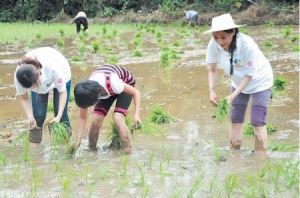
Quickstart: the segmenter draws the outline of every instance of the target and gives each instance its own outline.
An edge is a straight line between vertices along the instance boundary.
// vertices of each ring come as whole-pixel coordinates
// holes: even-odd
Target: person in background
[[[81,29],[81,24],[83,27],[83,31],[88,31],[88,22],[86,14],[82,11],[80,11],[71,22],[72,23],[76,22],[75,23],[76,25],[76,29],[77,33],[79,33]]]
[[[32,145],[38,145],[42,139],[42,131],[47,112],[48,100],[49,91],[53,90],[53,101],[54,113],[55,117],[49,122],[64,122],[68,128],[69,135],[71,135],[71,128],[68,113],[68,102],[71,85],[71,73],[70,66],[66,58],[59,52],[53,48],[49,47],[44,47],[40,48],[37,48],[30,51],[23,56],[16,69],[14,76],[14,82],[17,94],[21,102],[21,104],[27,116],[30,126],[29,140]],[[31,105],[29,99],[27,90],[31,90]]]
[[[89,146],[90,150],[97,151],[97,143],[100,129],[107,114],[114,101],[116,101],[113,118],[120,137],[122,146],[125,153],[128,154],[132,151],[130,132],[125,122],[125,117],[132,99],[133,99],[135,106],[135,113],[134,120],[135,124],[140,124],[141,121],[139,113],[140,105],[140,92],[135,87],[135,80],[132,74],[125,68],[115,65],[104,65],[100,67],[89,76],[88,80],[84,80],[77,83],[74,89],[74,96],[76,104],[80,108],[79,112],[78,129],[77,137],[74,145],[73,146],[73,154],[80,145],[82,135],[86,125],[88,113],[88,107],[95,105],[93,113],[92,122],[89,132]]]
[[[198,12],[193,10],[188,10],[190,11],[185,11],[185,15],[189,26],[193,25],[197,25],[198,21]]]
[[[229,133],[230,147],[233,149],[240,149],[242,140],[242,132],[244,120],[248,102],[251,96],[252,101],[251,108],[251,123],[255,132],[255,151],[264,152],[267,150],[267,139],[266,118],[268,105],[271,94],[271,89],[273,85],[273,73],[271,65],[258,46],[250,36],[240,33],[238,28],[242,25],[236,25],[233,20],[231,14],[223,14],[212,19],[211,29],[207,30],[204,34],[211,33],[213,38],[209,42],[206,54],[206,62],[208,65],[208,77],[210,96],[210,100],[217,105],[218,101],[217,94],[215,90],[217,78],[217,65],[218,63],[231,80],[231,94],[225,98],[232,105],[231,112],[231,125]]]

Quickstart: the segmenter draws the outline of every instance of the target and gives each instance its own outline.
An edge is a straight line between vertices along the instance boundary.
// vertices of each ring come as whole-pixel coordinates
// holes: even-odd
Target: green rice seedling
[[[176,190],[172,192],[170,196],[170,198],[179,198],[184,197],[182,195],[182,191],[180,190]]]
[[[112,171],[112,169],[107,164],[103,165],[103,166],[99,168],[98,175],[99,179],[101,180],[105,180],[109,178]]]
[[[215,160],[217,163],[218,165],[221,161],[222,162],[226,161],[226,159],[223,152],[218,148],[220,147],[218,147],[206,140],[205,141],[207,142],[211,149]]]
[[[113,37],[116,37],[118,32],[116,31],[118,30],[113,30],[113,34],[112,32]]]
[[[89,198],[92,197],[94,190],[95,192],[96,182],[94,181],[90,182],[88,184],[88,196]]]
[[[291,28],[289,27],[285,27],[283,30],[284,39],[285,38],[287,38],[291,33]]]
[[[152,168],[153,161],[155,157],[155,152],[153,151],[149,157],[147,161],[147,165],[151,168]]]
[[[197,170],[199,171],[203,170],[203,166],[204,164],[203,160],[199,159],[199,157],[193,153],[192,156],[195,163],[195,165],[194,165]]]
[[[272,170],[273,174],[271,180],[272,182],[273,180],[274,187],[276,192],[277,192],[281,191],[280,178],[283,174],[283,168],[281,164],[275,164],[274,166],[273,164]]]
[[[63,191],[65,191],[65,192],[69,190],[71,186],[71,178],[69,174],[63,173],[65,174],[60,175],[59,177],[59,181],[62,187]]]
[[[31,162],[30,149],[29,134],[27,131],[23,136],[23,158],[25,162],[29,163]]]
[[[60,47],[64,47],[65,46],[65,42],[63,38],[59,37],[56,41],[56,46]]]
[[[177,59],[180,57],[177,56],[177,52],[175,50],[171,50],[170,53],[170,58],[173,59]]]
[[[99,41],[93,41],[92,43],[93,53],[95,53],[95,54],[99,51],[100,47],[100,45]]]
[[[216,175],[210,180],[209,185],[209,192],[212,193],[216,187],[216,178],[217,176]]]
[[[111,129],[108,133],[106,137],[106,139],[109,143],[110,142],[108,147],[113,149],[120,150],[122,147],[122,143],[119,134],[118,130],[114,122],[111,122]],[[128,127],[132,125],[132,121],[131,118],[127,117],[126,116],[125,122],[128,128],[130,128],[131,127]]]
[[[139,171],[140,175],[138,183],[139,186],[144,186],[145,184],[145,175],[143,167],[144,166],[140,163],[136,163],[137,166]]]
[[[264,25],[265,27],[270,28],[274,27],[275,23],[274,25],[274,22],[270,21],[267,21]]]
[[[74,56],[70,59],[73,61],[78,62],[82,61],[81,57],[79,56]]]
[[[107,29],[105,25],[102,29],[102,34],[106,35],[105,34],[107,33]]]
[[[158,124],[161,124],[170,123],[174,121],[174,120],[175,119],[160,106],[156,105],[150,108],[150,118],[151,122]]]
[[[84,59],[86,51],[86,48],[84,44],[81,44],[79,47],[80,58],[81,56],[82,58],[83,59]]]
[[[125,177],[121,177],[118,182],[117,185],[116,191],[119,192],[124,192],[127,187],[129,186],[130,182],[129,178]]]
[[[15,177],[17,185],[18,184],[20,183],[20,173],[21,171],[20,170],[21,168],[19,164],[14,164],[13,167],[13,176]]]
[[[38,188],[41,182],[41,172],[37,169],[36,165],[33,165],[32,168],[31,186],[31,193],[32,195],[36,195],[36,194],[38,190]]]
[[[234,189],[240,186],[239,185],[239,184],[237,175],[233,174],[229,175],[228,174],[225,178],[225,187],[227,195],[228,198],[230,198],[232,194]]]
[[[158,39],[162,37],[162,33],[160,32],[156,32],[156,38]]]
[[[59,29],[59,34],[61,37],[65,36],[64,30],[63,29]]]
[[[268,146],[268,150],[275,151],[293,151],[297,149],[298,149],[299,146],[298,145],[294,145],[282,143],[269,143]]]
[[[133,52],[133,56],[136,57],[142,57],[143,55],[141,51],[137,49],[136,48]]]
[[[133,42],[134,47],[137,48],[139,45],[140,47],[141,42],[141,39],[139,38],[135,38]]]
[[[189,198],[193,198],[195,193],[200,189],[202,183],[204,176],[203,178],[203,173],[201,174],[197,176],[196,175],[196,179],[193,184],[190,190],[189,191],[188,195],[186,196]]]
[[[295,187],[298,189],[299,185],[299,159],[295,160],[292,160],[287,162],[282,165],[283,166],[282,171],[283,169],[283,174],[284,182],[283,182],[288,189],[289,189],[294,186]]]
[[[0,153],[0,166],[4,166],[2,167],[6,166],[6,158],[4,154]]]
[[[84,32],[83,33],[83,34],[86,39],[89,35],[90,34],[86,31]]]
[[[37,32],[35,37],[38,39],[39,39],[43,36],[39,33],[38,34]]]
[[[271,169],[271,165],[270,161],[267,161],[263,166],[258,172],[258,177],[261,179],[265,178],[267,175],[267,174]]]
[[[144,134],[155,136],[160,136],[162,134],[162,130],[159,126],[154,123],[149,119],[145,119],[136,129],[132,129],[132,133],[135,130],[137,130]]]
[[[27,47],[31,49],[34,47],[33,42],[32,44],[32,40],[29,40],[27,43]]]
[[[244,127],[243,132],[244,135],[249,136],[254,136],[255,132],[254,133],[254,129],[250,122],[247,122]],[[272,134],[276,132],[277,130],[277,128],[270,123],[268,123],[267,125],[266,123],[267,132],[268,134]]]
[[[47,107],[47,112],[54,112],[54,109],[53,102],[50,102],[49,100]]]
[[[170,60],[169,51],[163,51],[160,58],[160,66],[163,67],[168,67],[170,64]]]
[[[214,114],[216,118],[219,123],[223,123],[226,120],[228,120],[229,115],[231,107],[231,106],[225,98],[224,98],[220,100],[217,105],[215,110]]]
[[[91,169],[89,164],[86,164],[84,173],[85,179],[85,181],[87,184],[90,176]]]
[[[142,36],[142,32],[138,31],[140,32],[138,32],[135,34],[135,38],[141,38]]]
[[[149,196],[146,195],[148,195],[150,190],[148,185],[144,185],[143,190],[141,196],[141,198],[145,198]]]
[[[293,35],[291,39],[291,40],[294,44],[296,41],[299,41],[299,35]],[[298,45],[297,44],[297,46],[298,46]]]
[[[110,64],[117,64],[119,60],[118,59],[115,55],[113,55],[109,57],[108,62]]]
[[[69,142],[69,136],[67,128],[68,128],[67,124],[65,123],[57,123],[55,122],[48,125],[49,132],[51,136],[51,140],[53,145],[57,145],[66,144]]]
[[[179,41],[175,41],[173,44],[173,46],[178,47],[180,46],[180,42]]]
[[[281,76],[277,76],[274,80],[273,85],[273,89],[276,91],[282,91],[286,89],[287,81],[288,83],[287,79]]]
[[[127,176],[128,161],[128,156],[127,155],[123,155],[122,157],[121,155],[121,159],[122,171],[122,176]]]
[[[160,169],[159,170],[160,180],[162,183],[165,179],[165,177],[171,175],[171,174],[164,169],[164,166],[163,161],[160,161]]]
[[[295,52],[299,52],[300,50],[299,49],[299,45],[295,45],[297,46],[293,46],[292,51]]]
[[[271,48],[273,45],[271,41],[270,40],[266,40],[264,43],[264,46],[267,48]]]

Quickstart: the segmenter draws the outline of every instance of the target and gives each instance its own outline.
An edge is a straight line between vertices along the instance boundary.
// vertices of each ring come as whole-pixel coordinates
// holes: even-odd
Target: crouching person
[[[64,122],[68,128],[69,135],[71,135],[71,128],[68,113],[68,102],[71,85],[71,73],[70,66],[66,58],[59,52],[53,48],[49,47],[41,47],[33,50],[24,55],[16,69],[14,77],[14,81],[17,93],[28,119],[30,126],[29,140],[32,145],[38,145],[42,139],[42,130],[45,119],[46,118],[49,92],[53,91],[53,96],[54,118],[49,122]],[[31,105],[28,95],[27,90],[31,90]]]
[[[113,117],[114,122],[118,130],[124,152],[127,154],[131,153],[132,147],[130,133],[125,121],[125,117],[132,99],[133,99],[135,107],[135,113],[134,120],[135,124],[140,124],[141,120],[139,115],[140,103],[140,92],[134,87],[135,83],[135,80],[131,73],[126,69],[122,67],[114,65],[104,65],[95,70],[86,81],[84,80],[75,85],[74,92],[75,102],[80,109],[79,116],[77,137],[73,148],[73,152],[80,146],[81,138],[87,122],[88,107],[95,105],[92,117],[92,123],[89,130],[89,149],[95,151],[97,150],[97,146],[99,131],[108,112],[115,100],[116,102]]]

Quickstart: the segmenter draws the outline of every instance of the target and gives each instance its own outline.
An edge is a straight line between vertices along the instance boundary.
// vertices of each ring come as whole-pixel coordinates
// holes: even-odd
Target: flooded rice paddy
[[[136,25],[122,32],[113,32],[103,29],[95,34],[45,39],[35,39],[30,43],[0,45],[0,197],[284,197],[299,197],[299,148],[299,37],[298,26],[288,27],[290,32],[287,36],[284,26],[265,27],[248,27],[241,30],[252,36],[272,64],[275,76],[281,76],[287,79],[287,86],[285,91],[271,100],[268,116],[268,122],[277,128],[276,132],[268,136],[271,144],[294,145],[295,149],[268,151],[266,155],[259,155],[252,153],[254,146],[254,137],[244,135],[241,151],[230,151],[228,144],[228,122],[220,124],[213,118],[214,108],[209,102],[207,72],[204,61],[206,46],[211,36],[200,34],[206,28],[169,27]],[[137,88],[141,91],[142,99],[141,118],[146,121],[152,106],[158,105],[176,119],[172,122],[156,128],[160,135],[144,134],[138,131],[134,132],[133,141],[134,149],[131,155],[123,155],[121,151],[107,149],[106,135],[110,128],[111,114],[109,114],[100,133],[98,144],[99,152],[89,152],[87,144],[87,132],[77,153],[72,159],[66,158],[64,146],[54,152],[51,150],[49,133],[45,130],[40,148],[26,152],[26,145],[19,135],[28,129],[25,114],[15,95],[13,76],[18,59],[33,47],[51,46],[56,48],[64,54],[70,62],[72,69],[72,84],[86,78],[96,67],[106,63],[115,63],[128,68],[137,79]],[[230,90],[228,78],[219,69],[217,92],[221,98],[227,96]],[[76,132],[78,109],[73,101],[69,109],[74,135]],[[52,117],[54,113],[48,112],[47,119]],[[133,113],[132,104],[129,116]],[[249,121],[249,110],[246,119]]]

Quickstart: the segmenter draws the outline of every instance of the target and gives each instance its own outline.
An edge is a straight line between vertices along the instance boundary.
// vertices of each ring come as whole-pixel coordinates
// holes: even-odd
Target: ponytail
[[[233,28],[235,29],[224,30],[226,33],[231,33],[235,30],[235,33],[232,40],[229,48],[229,52],[231,56],[230,61],[230,77],[233,73],[233,55],[234,51],[236,48],[236,41],[237,33],[239,32],[238,28]]]

